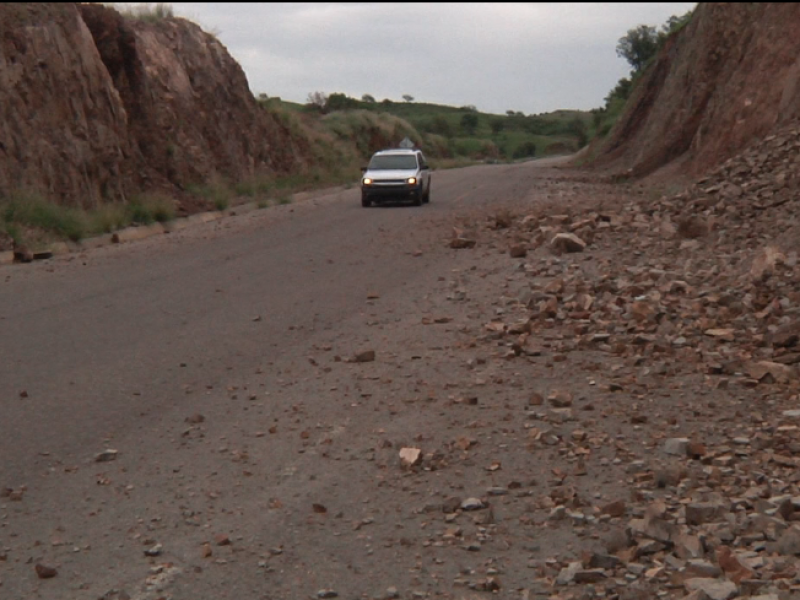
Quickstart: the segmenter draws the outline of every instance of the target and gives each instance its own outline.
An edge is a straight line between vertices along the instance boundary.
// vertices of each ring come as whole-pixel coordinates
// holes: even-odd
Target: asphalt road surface
[[[314,468],[322,459],[310,455],[337,435],[346,435],[353,448],[370,427],[370,411],[346,411],[376,392],[360,394],[353,380],[331,379],[337,368],[354,368],[347,358],[362,350],[386,351],[395,341],[382,333],[383,326],[419,316],[430,289],[450,273],[446,241],[455,214],[515,197],[534,196],[541,177],[541,163],[486,165],[434,173],[430,205],[361,208],[358,189],[309,195],[293,204],[240,214],[146,240],[95,249],[31,264],[0,267],[0,540],[0,597],[4,600],[108,598],[307,598],[329,589],[343,597],[369,596],[396,585],[405,598],[414,587],[406,568],[375,556],[359,568],[337,544],[335,532],[319,538],[312,519],[343,516],[350,534],[352,503],[369,501],[369,478],[357,479],[362,466],[345,458]],[[36,564],[57,570],[51,579],[36,574]],[[331,406],[331,398],[345,398],[341,407]]]

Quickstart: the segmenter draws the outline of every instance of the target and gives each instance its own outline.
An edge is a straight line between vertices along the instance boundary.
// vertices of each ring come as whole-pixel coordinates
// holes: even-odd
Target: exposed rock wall
[[[720,164],[763,136],[800,115],[800,5],[791,3],[699,3],[691,22],[667,43],[638,86],[624,114],[601,149],[594,164],[639,176],[646,175],[677,159],[686,175],[697,176]]]
[[[125,186],[125,163],[134,159],[136,153],[127,134],[127,116],[117,91],[98,55],[92,36],[74,4],[46,4],[0,3],[0,193],[7,194],[26,188],[36,188],[65,203],[88,205],[122,193]]]
[[[187,187],[221,177],[232,181],[247,178],[261,171],[284,173],[301,167],[310,151],[253,98],[243,71],[217,39],[189,21],[178,18],[150,21],[125,18],[111,8],[96,4],[0,3],[0,194],[7,195],[32,187],[65,204],[91,207],[103,202],[124,201],[141,190],[162,189],[180,198],[184,211],[194,206]]]

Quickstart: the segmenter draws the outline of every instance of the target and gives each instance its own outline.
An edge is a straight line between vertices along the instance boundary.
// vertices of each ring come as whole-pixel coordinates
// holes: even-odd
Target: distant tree
[[[479,120],[477,115],[471,112],[463,115],[460,121],[460,124],[464,131],[470,135],[474,134],[477,128]]]
[[[595,130],[599,129],[602,123],[603,119],[607,113],[607,110],[604,108],[595,108],[590,111],[592,115],[592,124]]]
[[[439,115],[434,116],[429,127],[429,132],[448,137],[452,137],[452,128],[450,123],[443,115],[439,114]]]
[[[412,102],[414,101],[414,97],[410,95],[406,94],[405,93],[402,97],[404,101],[408,102]]]
[[[372,95],[368,94],[364,94],[361,99],[362,102],[369,103],[375,103],[376,99]]]
[[[515,111],[511,109],[510,109],[506,111],[506,115],[510,117],[515,116]]]
[[[477,112],[477,109],[475,105],[465,105],[461,107],[460,106],[461,110],[466,110],[472,112]]]
[[[307,102],[309,106],[317,108],[321,112],[325,112],[328,98],[327,94],[323,92],[319,91],[308,93]]]
[[[567,128],[569,132],[576,137],[579,149],[585,146],[588,141],[588,134],[586,122],[578,116],[576,116],[568,122]]]
[[[268,100],[268,98],[269,98],[267,94],[262,92],[258,94],[258,100],[263,102],[264,101]]]
[[[504,129],[505,123],[502,118],[495,118],[490,121],[490,126],[493,134],[496,135],[500,133]]]
[[[631,79],[627,78],[621,78],[618,82],[614,89],[605,97],[605,108],[608,109],[611,104],[616,100],[626,101],[630,95],[633,85]]]
[[[554,133],[553,131],[548,131],[548,122],[543,118],[536,115],[530,115],[524,119],[523,127],[528,133],[536,135],[548,135]]]
[[[659,48],[659,37],[655,27],[647,25],[639,25],[638,27],[628,30],[627,34],[618,40],[616,51],[617,55],[625,59],[631,66],[634,73],[640,72],[646,65],[650,59],[654,57]]]
[[[326,113],[334,111],[352,109],[358,107],[358,101],[349,97],[343,93],[333,93],[328,96],[324,107]]]
[[[670,16],[664,24],[663,24],[659,33],[660,42],[663,42],[669,35],[685,26],[691,19],[693,15],[694,10],[688,10],[685,14],[680,16],[674,15]]]
[[[520,144],[514,151],[511,158],[523,158],[528,157],[535,156],[536,152],[536,144],[532,141],[527,141]]]

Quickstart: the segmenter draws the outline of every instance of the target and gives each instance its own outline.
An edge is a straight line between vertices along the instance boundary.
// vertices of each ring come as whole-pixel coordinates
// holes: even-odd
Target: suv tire
[[[430,202],[430,182],[423,198],[423,202],[427,204],[428,203]]]
[[[371,201],[366,194],[362,194],[362,198],[361,201],[362,207],[363,207],[367,208],[371,206],[372,202]]]
[[[424,199],[423,192],[419,190],[412,198],[412,202],[414,206],[421,206],[423,203]]]

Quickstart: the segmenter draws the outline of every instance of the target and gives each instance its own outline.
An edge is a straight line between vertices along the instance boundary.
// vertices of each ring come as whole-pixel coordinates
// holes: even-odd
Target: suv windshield
[[[415,155],[383,155],[381,156],[373,156],[368,167],[371,170],[417,169],[417,161]]]

